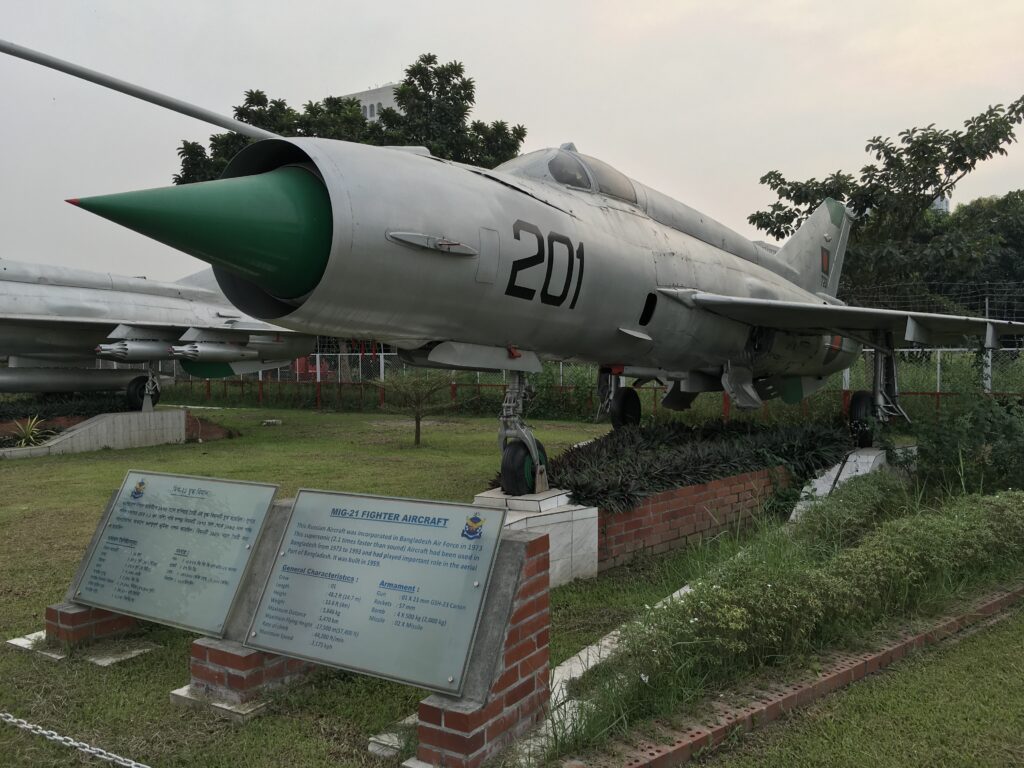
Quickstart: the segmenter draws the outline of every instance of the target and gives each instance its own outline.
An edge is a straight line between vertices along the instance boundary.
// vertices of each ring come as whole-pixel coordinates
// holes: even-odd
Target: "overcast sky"
[[[349,93],[400,79],[404,68],[423,51],[462,61],[477,84],[476,118],[524,124],[530,130],[523,151],[574,141],[579,149],[757,239],[745,216],[774,199],[756,180],[771,168],[798,179],[862,167],[866,138],[928,123],[953,128],[991,104],[1008,102],[1024,93],[1024,3],[1019,0],[884,2],[645,0],[637,3],[597,1],[380,3],[207,0],[4,0],[0,5],[0,37],[228,114],[246,89],[259,88],[298,107],[307,100]],[[182,139],[205,140],[215,128],[20,60],[0,55],[0,93],[4,107],[0,130],[0,257],[174,280],[203,266],[200,262],[66,204],[64,198],[167,185],[178,168],[176,149]],[[954,203],[1024,187],[1024,147],[1014,145],[1008,155],[985,163],[957,188]]]

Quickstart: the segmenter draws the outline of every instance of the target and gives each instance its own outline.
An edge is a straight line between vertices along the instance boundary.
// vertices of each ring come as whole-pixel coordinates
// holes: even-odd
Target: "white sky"
[[[479,2],[383,3],[210,0],[1,0],[0,37],[228,114],[251,87],[293,104],[399,80],[405,67],[424,51],[462,61],[477,84],[476,118],[523,123],[529,130],[524,152],[572,140],[585,152],[757,239],[745,216],[774,199],[756,180],[775,167],[791,178],[821,177],[838,168],[855,172],[866,162],[865,139],[932,122],[952,129],[993,103],[1008,103],[1024,92],[1024,4],[1018,0],[896,0],[847,3],[795,0],[676,0],[483,3]],[[23,61],[0,55],[0,257],[174,280],[203,266],[200,262],[66,204],[64,198],[167,185],[178,168],[176,149],[182,139],[205,141],[213,127]],[[1024,147],[1012,146],[1008,155],[983,164],[957,188],[953,202],[1024,188]]]

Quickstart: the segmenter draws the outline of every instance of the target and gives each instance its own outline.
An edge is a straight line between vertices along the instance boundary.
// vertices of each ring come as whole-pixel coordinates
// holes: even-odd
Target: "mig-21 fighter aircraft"
[[[97,359],[136,364],[178,359],[186,372],[206,378],[217,378],[282,366],[312,351],[315,338],[245,316],[223,297],[209,268],[173,283],[0,259],[0,358],[6,358],[8,366],[0,369],[0,392],[36,392],[49,393],[124,390],[130,408],[142,409],[147,393],[154,405],[159,398],[159,379],[151,370],[96,368]]]
[[[4,43],[0,49],[259,139],[241,151],[216,181],[71,200],[82,208],[209,262],[224,294],[242,313],[304,333],[388,340],[409,363],[446,368],[508,371],[512,373],[500,419],[503,489],[516,495],[546,488],[545,453],[523,420],[526,373],[540,370],[543,360],[582,360],[596,363],[609,378],[608,405],[614,426],[636,424],[641,416],[636,390],[620,385],[620,377],[663,382],[667,409],[687,409],[701,392],[726,391],[738,408],[757,408],[770,397],[797,403],[853,362],[863,346],[876,349],[874,389],[854,396],[850,413],[884,419],[900,414],[893,349],[901,342],[934,343],[973,334],[993,348],[1001,335],[1022,333],[1021,324],[976,318],[844,306],[835,298],[851,223],[849,211],[838,201],[826,200],[780,249],[751,241],[696,210],[634,180],[569,144],[528,154],[490,170],[437,159],[421,148],[387,148],[316,138],[286,138],[42,54]]]

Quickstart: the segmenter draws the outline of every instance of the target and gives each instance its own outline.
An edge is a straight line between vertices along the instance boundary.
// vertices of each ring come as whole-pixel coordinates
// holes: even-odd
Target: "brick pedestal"
[[[518,531],[505,533],[500,547],[515,551],[520,563],[518,572],[503,575],[517,580],[503,633],[495,636],[496,642],[484,649],[479,637],[471,665],[488,663],[487,679],[480,689],[463,698],[440,695],[432,695],[420,703],[417,760],[430,765],[454,768],[475,768],[543,719],[549,696],[549,640],[550,620],[549,597],[549,542],[548,535]],[[499,576],[497,567],[492,582]]]
[[[647,497],[634,509],[619,514],[599,509],[598,566],[600,571],[629,562],[640,552],[657,554],[698,542],[703,537],[713,535],[727,528],[748,523],[761,508],[765,500],[778,488],[788,484],[788,473],[781,467],[740,474],[698,485],[669,490]]]
[[[68,602],[48,606],[45,611],[45,629],[47,641],[61,643],[68,647],[81,646],[96,640],[117,636],[137,628],[139,622],[133,617],[106,610]]]
[[[305,661],[247,648],[235,642],[210,638],[200,638],[192,642],[190,665],[192,689],[218,700],[239,704],[251,702],[269,688],[293,682],[314,669],[316,665]]]

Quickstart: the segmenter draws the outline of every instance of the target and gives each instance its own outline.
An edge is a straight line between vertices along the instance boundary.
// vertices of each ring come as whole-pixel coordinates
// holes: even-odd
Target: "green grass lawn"
[[[301,487],[469,502],[497,472],[496,419],[434,419],[425,424],[423,446],[413,447],[411,422],[399,417],[375,414],[331,414],[306,411],[210,410],[197,413],[241,432],[240,437],[205,443],[0,462],[0,634],[5,639],[40,629],[43,607],[61,599],[110,495],[130,468],[277,483],[280,497],[288,497]],[[170,705],[168,692],[188,682],[188,649],[193,634],[155,626],[148,633],[161,649],[105,670],[76,658],[57,664],[33,655],[0,648],[0,709],[153,766],[351,766],[379,764],[366,756],[366,738],[413,711],[423,690],[328,670],[274,699],[272,714],[240,727]],[[74,761],[71,751],[0,725],[0,766],[65,766]],[[535,430],[552,454],[608,430],[607,425],[540,421]],[[259,426],[267,418],[283,419],[282,427]],[[614,625],[591,629],[601,635]]]
[[[906,768],[910,766],[1024,766],[1024,612],[1019,610],[1008,619],[956,642],[948,642],[920,653],[780,721],[743,737],[739,743],[704,762],[710,768],[808,768],[819,766],[861,768]]]

